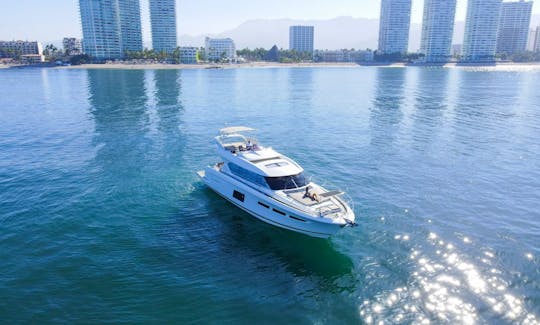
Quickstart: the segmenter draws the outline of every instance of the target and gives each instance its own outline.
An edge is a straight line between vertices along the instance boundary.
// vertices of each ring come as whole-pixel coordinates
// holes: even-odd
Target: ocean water
[[[539,324],[540,320],[540,69],[474,68],[303,68],[196,70],[106,70],[0,69],[0,323],[272,323],[276,324],[405,323]],[[314,239],[264,224],[224,201],[201,183],[194,172],[217,161],[212,140],[220,127],[240,124],[258,128],[258,139],[298,161],[315,180],[346,190],[354,204],[359,227],[345,229],[329,240]]]

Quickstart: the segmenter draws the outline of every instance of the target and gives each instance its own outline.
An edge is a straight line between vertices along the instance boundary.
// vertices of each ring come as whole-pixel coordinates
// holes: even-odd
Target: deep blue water
[[[199,323],[394,323],[539,323],[540,308],[540,69],[327,68],[188,70],[98,70],[0,69],[0,318],[2,323],[110,322]],[[238,124],[258,128],[258,139],[297,160],[314,179],[345,189],[354,202],[359,227],[345,229],[330,240],[314,239],[269,226],[240,211],[203,186],[194,172],[217,161],[212,140],[221,126]]]

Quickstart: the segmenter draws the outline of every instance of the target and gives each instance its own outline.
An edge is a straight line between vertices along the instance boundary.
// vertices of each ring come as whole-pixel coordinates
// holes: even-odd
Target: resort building
[[[208,60],[234,60],[236,57],[236,50],[234,42],[231,38],[225,38],[221,39],[205,37],[205,52]]]
[[[374,57],[373,51],[369,50],[349,50],[346,49],[342,50],[314,50],[314,61],[319,62],[368,62],[373,61]]]
[[[408,46],[410,22],[411,8],[411,0],[382,0],[381,3],[380,20],[378,46],[378,52],[381,54],[392,54],[399,53],[403,54],[407,52]]]
[[[80,39],[74,38],[69,38],[65,37],[67,38],[63,38],[63,45],[64,53],[67,55],[79,55],[83,53],[82,45],[82,41]]]
[[[298,52],[304,52],[313,53],[314,47],[314,26],[289,26],[289,49]]]
[[[529,27],[531,18],[533,1],[529,1],[519,0],[521,1],[507,2],[503,2],[501,6],[497,40],[497,53],[512,54],[525,51],[526,50],[529,31]]]
[[[150,14],[152,37],[152,46],[155,51],[160,52],[172,53],[177,48],[177,36],[176,13],[176,0],[150,0]]]
[[[462,57],[462,61],[467,62],[490,62],[494,61],[497,44],[497,37],[499,18],[500,14],[501,0],[468,0],[467,13],[465,25],[465,30]]]
[[[126,51],[142,51],[141,21],[139,0],[79,0],[80,11],[83,36],[83,52],[98,60],[119,59],[124,57]]]
[[[425,0],[424,7],[422,29],[421,46],[420,53],[425,54],[423,61],[430,63],[446,62],[450,60],[456,7],[456,0]]]
[[[43,52],[42,43],[35,41],[22,41],[0,41],[0,58],[13,58],[26,55],[32,55],[43,56]]]
[[[179,50],[180,59],[180,63],[185,64],[194,64],[198,63],[198,48],[196,47],[180,47]]]

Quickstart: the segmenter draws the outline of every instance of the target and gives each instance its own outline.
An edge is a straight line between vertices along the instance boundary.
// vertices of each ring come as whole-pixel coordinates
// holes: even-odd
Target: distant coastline
[[[178,69],[182,70],[205,69],[230,69],[253,68],[311,68],[315,67],[330,68],[349,68],[372,67],[436,67],[453,68],[457,67],[474,68],[512,68],[525,69],[533,67],[540,68],[540,62],[525,62],[521,63],[511,62],[507,62],[492,64],[469,64],[449,63],[437,65],[398,63],[385,63],[379,62],[363,63],[333,62],[328,62],[288,63],[265,62],[247,62],[249,63],[227,64],[217,64],[213,63],[195,64],[177,64],[155,63],[115,63],[93,64],[86,64],[70,66],[54,66],[48,65],[38,66],[20,65],[0,64],[0,69],[7,68],[46,67],[56,69],[122,69],[126,70],[133,69],[137,70],[146,69],[170,69],[174,70]]]

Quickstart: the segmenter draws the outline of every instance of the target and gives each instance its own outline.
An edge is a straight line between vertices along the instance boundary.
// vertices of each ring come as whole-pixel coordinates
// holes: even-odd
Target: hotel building
[[[160,52],[172,53],[177,48],[177,36],[176,13],[176,0],[150,0],[150,13],[152,36],[152,46],[155,51]]]
[[[425,55],[423,60],[429,63],[446,62],[450,60],[453,34],[456,5],[456,0],[425,0],[424,7],[422,28],[421,47],[420,52]]]
[[[198,63],[198,50],[200,50],[196,47],[180,47],[179,50],[180,59],[180,63],[185,64],[194,64]]]
[[[380,20],[378,46],[378,52],[381,54],[406,53],[408,49],[411,8],[411,0],[382,0],[381,3]]]
[[[507,2],[503,2],[501,6],[499,23],[497,41],[497,53],[513,54],[518,52],[522,52],[526,50],[533,3],[532,1],[522,1]]]
[[[304,52],[313,53],[314,47],[314,26],[289,26],[289,49],[298,52]]]
[[[468,0],[467,12],[462,57],[462,61],[467,62],[489,62],[494,61],[497,44],[497,37],[499,18],[500,14],[501,0]]]
[[[65,37],[67,38],[63,38],[63,42],[64,53],[67,55],[79,55],[83,53],[82,46],[82,42],[80,39],[74,38],[69,38]]]
[[[231,60],[236,58],[236,50],[235,46],[234,41],[230,38],[219,39],[206,37],[205,40],[205,52],[208,60],[217,60],[226,59]]]
[[[43,62],[44,60],[42,44],[36,41],[0,41],[0,58],[15,58],[19,57],[23,61],[30,63],[34,63]]]

